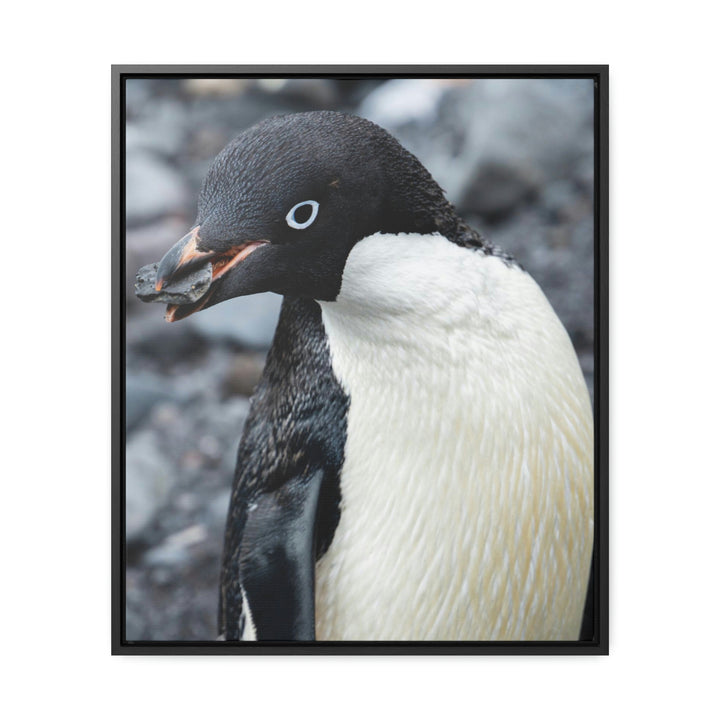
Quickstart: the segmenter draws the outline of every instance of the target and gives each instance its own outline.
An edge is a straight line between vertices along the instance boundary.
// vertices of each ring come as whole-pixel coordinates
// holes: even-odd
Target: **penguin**
[[[593,422],[589,395],[569,336],[538,285],[510,255],[500,250],[461,219],[425,166],[383,128],[354,115],[323,111],[271,117],[245,131],[224,148],[211,165],[199,195],[197,218],[191,230],[151,269],[152,287],[143,299],[170,300],[165,319],[173,323],[230,298],[269,291],[284,296],[277,328],[240,442],[226,526],[220,584],[219,633],[224,641],[567,641],[579,638],[593,551]]]

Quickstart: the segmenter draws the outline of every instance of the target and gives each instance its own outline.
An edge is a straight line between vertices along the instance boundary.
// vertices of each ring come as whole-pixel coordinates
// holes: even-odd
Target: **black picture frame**
[[[113,655],[283,655],[287,654],[468,655],[605,655],[609,653],[608,589],[608,484],[608,314],[609,132],[608,125],[609,69],[607,65],[358,66],[301,66],[116,65],[111,68],[112,96],[112,280],[112,498],[111,517],[112,539],[112,621],[111,650]],[[185,77],[340,78],[588,78],[593,80],[595,89],[594,280],[594,322],[595,521],[595,553],[592,572],[594,605],[594,636],[592,640],[572,642],[343,642],[336,643],[127,641],[124,637],[126,551],[124,537],[125,415],[125,200],[124,133],[125,81],[130,78],[181,78]]]

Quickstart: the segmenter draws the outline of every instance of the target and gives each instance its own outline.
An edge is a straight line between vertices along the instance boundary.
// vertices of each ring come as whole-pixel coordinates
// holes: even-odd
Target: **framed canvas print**
[[[608,650],[607,388],[608,76],[607,66],[294,67],[113,67],[113,652],[117,654],[369,653],[606,654]]]

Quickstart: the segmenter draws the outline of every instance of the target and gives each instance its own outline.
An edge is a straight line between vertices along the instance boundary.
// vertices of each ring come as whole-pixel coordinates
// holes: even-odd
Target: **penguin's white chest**
[[[346,263],[341,292],[336,302],[320,304],[335,374],[350,398],[345,459],[341,477],[341,517],[330,549],[316,567],[316,635],[318,640],[545,640],[578,639],[592,550],[593,506],[593,441],[592,416],[587,392],[570,339],[541,292],[529,275],[494,258],[456,246],[439,236],[377,234],[357,243]]]

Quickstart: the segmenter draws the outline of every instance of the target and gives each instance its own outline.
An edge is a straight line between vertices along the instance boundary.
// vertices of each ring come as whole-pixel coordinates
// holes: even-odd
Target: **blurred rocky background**
[[[126,411],[127,427],[126,494],[127,569],[126,580],[126,639],[131,640],[215,640],[217,592],[223,532],[236,451],[254,385],[260,376],[281,301],[271,294],[227,301],[173,325],[163,322],[164,306],[143,304],[134,297],[131,285],[139,267],[156,260],[193,225],[198,189],[213,158],[234,135],[268,115],[317,109],[341,110],[365,116],[389,130],[426,165],[465,218],[493,242],[511,252],[541,285],[569,332],[578,353],[591,394],[593,385],[593,89],[591,80],[496,79],[476,80],[187,79],[131,79],[126,82],[126,254],[127,286]]]

